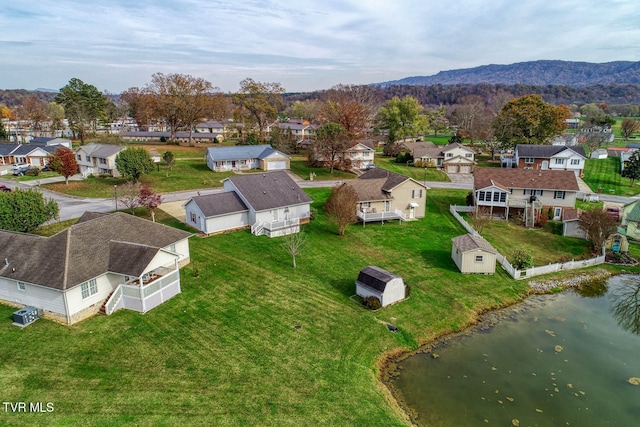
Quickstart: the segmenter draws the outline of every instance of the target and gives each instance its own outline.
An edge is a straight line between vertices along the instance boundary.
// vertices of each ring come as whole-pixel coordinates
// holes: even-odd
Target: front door
[[[544,160],[542,163],[542,169],[545,170],[549,169],[549,162],[548,160]]]
[[[385,212],[389,212],[390,210],[390,201],[385,201],[384,204],[384,208]]]
[[[272,213],[272,219],[274,222],[279,220],[279,213],[277,209],[275,209],[271,211]]]
[[[410,206],[409,213],[409,218],[411,219],[415,218],[415,208],[414,206]]]
[[[553,220],[559,220],[561,217],[562,212],[562,208],[558,207],[555,207],[554,210],[554,216]]]

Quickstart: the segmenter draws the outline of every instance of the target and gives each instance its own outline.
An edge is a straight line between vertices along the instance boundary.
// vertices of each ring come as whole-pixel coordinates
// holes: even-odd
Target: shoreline
[[[414,355],[431,353],[433,349],[455,338],[490,329],[499,321],[513,315],[513,308],[523,303],[531,297],[558,293],[584,286],[590,283],[605,280],[612,276],[622,274],[638,274],[627,272],[613,272],[600,268],[591,272],[580,274],[562,279],[532,280],[528,281],[529,292],[516,302],[499,307],[490,309],[477,313],[476,318],[464,328],[458,331],[450,331],[442,333],[424,344],[420,344],[416,350],[409,351],[397,349],[382,354],[377,363],[378,375],[377,381],[386,399],[397,412],[412,426],[418,426],[416,420],[418,416],[417,412],[405,404],[401,395],[392,383],[392,379],[398,376],[402,367],[398,365],[407,358]],[[438,356],[434,353],[432,357]]]

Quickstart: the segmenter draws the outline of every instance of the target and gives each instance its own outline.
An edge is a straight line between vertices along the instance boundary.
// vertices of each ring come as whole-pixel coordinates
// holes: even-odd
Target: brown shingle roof
[[[116,213],[108,215],[96,216],[90,220],[93,215],[84,215],[82,221],[59,233],[48,238],[0,230],[0,259],[7,259],[9,265],[0,269],[0,276],[62,290],[68,289],[107,272],[111,264],[111,242],[119,242],[142,245],[156,248],[165,247],[189,237],[190,233],[123,213]]]
[[[579,191],[577,180],[573,171],[515,169],[511,168],[476,168],[474,172],[474,189],[478,190],[484,188],[494,185],[507,189],[517,188],[520,189],[539,189],[573,191]]]

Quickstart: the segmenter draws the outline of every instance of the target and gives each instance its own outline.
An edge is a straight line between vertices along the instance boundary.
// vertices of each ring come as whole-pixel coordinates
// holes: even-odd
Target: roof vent
[[[263,191],[263,194],[266,195],[266,191]]]

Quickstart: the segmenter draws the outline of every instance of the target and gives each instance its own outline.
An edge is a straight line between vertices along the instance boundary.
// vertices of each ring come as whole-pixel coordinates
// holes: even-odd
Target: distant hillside
[[[599,85],[613,85],[640,84],[640,62],[621,61],[602,63],[575,62],[554,60],[540,60],[506,65],[487,65],[474,68],[442,71],[435,75],[409,77],[394,81],[385,82],[376,84],[385,87],[396,85],[413,85],[418,86],[468,84],[478,84],[483,83],[513,85],[520,84],[541,86],[552,85],[558,85],[574,87],[583,87]]]

